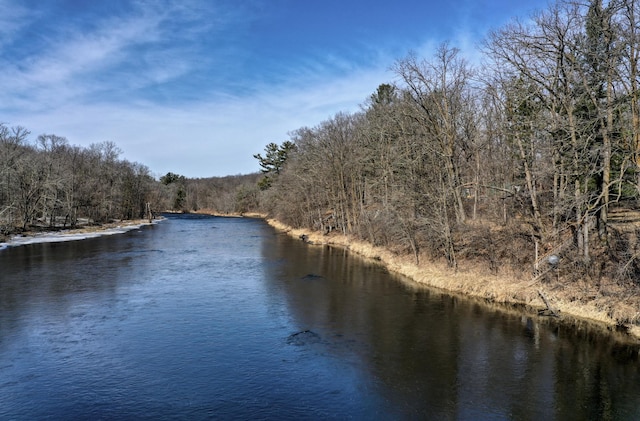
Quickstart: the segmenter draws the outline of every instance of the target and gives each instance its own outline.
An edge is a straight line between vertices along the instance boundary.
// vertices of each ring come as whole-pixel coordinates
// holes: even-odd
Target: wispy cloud
[[[6,44],[12,42],[21,29],[28,24],[34,13],[26,7],[19,4],[15,4],[10,0],[0,0],[0,49]]]
[[[35,113],[25,116],[25,125],[36,133],[51,132],[67,137],[71,143],[86,144],[108,140],[115,141],[130,159],[147,165],[159,175],[171,171],[194,177],[246,173],[259,170],[252,154],[260,152],[267,143],[286,140],[289,132],[304,126],[314,126],[331,117],[338,111],[357,111],[359,106],[388,75],[385,67],[352,73],[342,78],[330,78],[301,90],[300,86],[278,87],[278,95],[273,95],[274,87],[265,85],[250,96],[220,96],[178,107],[148,102],[76,105],[72,103],[48,113]],[[82,116],[74,119],[65,118],[70,115]]]
[[[304,126],[314,126],[340,111],[355,112],[379,84],[395,80],[388,68],[412,48],[424,57],[432,57],[439,42],[448,39],[466,55],[476,50],[473,41],[477,34],[464,25],[446,36],[414,37],[415,30],[406,38],[396,37],[395,31],[379,31],[378,27],[361,28],[353,34],[347,26],[340,27],[340,37],[333,37],[331,27],[314,26],[327,32],[307,34],[308,26],[289,10],[309,11],[295,0],[231,2],[216,0],[85,2],[73,9],[58,9],[62,3],[43,2],[48,8],[26,10],[18,0],[0,0],[0,10],[11,10],[12,15],[0,13],[0,64],[0,121],[27,127],[36,135],[47,132],[67,137],[71,143],[84,145],[107,140],[116,142],[125,152],[125,158],[145,164],[159,175],[171,170],[192,177],[245,173],[258,169],[253,156],[268,143],[285,141],[288,132]],[[324,13],[323,21],[332,22],[333,9],[315,4],[312,13]],[[372,42],[361,33],[389,35]],[[369,22],[351,9],[363,26]],[[416,25],[423,25],[422,19],[413,19]],[[404,18],[396,13],[394,22]],[[287,24],[295,24],[292,31]]]
[[[115,16],[108,16],[96,22],[88,29],[80,25],[57,28],[40,28],[42,44],[38,51],[19,60],[3,54],[0,59],[4,74],[0,81],[0,98],[4,108],[17,108],[40,110],[60,106],[70,101],[89,101],[98,92],[112,94],[125,91],[130,96],[134,91],[150,86],[166,83],[188,74],[194,68],[207,59],[196,49],[192,48],[197,37],[210,30],[215,21],[203,19],[196,10],[190,9],[182,3],[164,3],[162,8],[142,2],[132,13]]]
[[[2,63],[5,71],[0,88],[6,106],[31,107],[35,108],[56,106],[83,94],[90,94],[94,89],[86,76],[108,70],[128,57],[128,50],[131,46],[149,41],[152,37],[157,23],[146,17],[142,18],[110,19],[106,21],[96,30],[90,33],[83,33],[78,30],[73,30],[66,34],[47,41],[45,48],[36,55],[17,62],[8,61],[5,57]],[[22,100],[17,104],[12,102],[13,97]]]

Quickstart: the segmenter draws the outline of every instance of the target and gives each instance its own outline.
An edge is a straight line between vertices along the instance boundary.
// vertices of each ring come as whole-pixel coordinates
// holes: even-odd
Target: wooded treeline
[[[160,182],[165,186],[162,190],[164,194],[163,200],[159,203],[160,209],[187,212],[209,212],[219,214],[243,214],[249,212],[256,212],[258,208],[258,195],[259,189],[258,184],[263,177],[258,173],[220,177],[198,178],[187,178],[170,172],[160,178]]]
[[[144,217],[149,202],[157,203],[161,192],[154,187],[157,182],[150,175],[147,166],[120,159],[121,150],[112,141],[94,144],[86,148],[69,144],[66,138],[54,135],[39,135],[33,143],[29,139],[30,132],[21,126],[11,127],[0,123],[0,229],[6,235],[15,232],[16,227],[23,230],[33,226],[50,228],[73,227],[81,223],[101,223],[116,219],[132,219]]]
[[[535,250],[561,252],[581,276],[587,273],[598,276],[611,269],[614,276],[629,277],[638,271],[637,256],[616,232],[610,220],[611,210],[623,202],[634,205],[640,189],[639,29],[640,4],[637,0],[561,1],[525,21],[515,21],[491,33],[482,47],[483,64],[477,68],[469,64],[457,49],[443,43],[431,58],[412,55],[397,61],[393,67],[398,83],[382,84],[357,113],[340,113],[314,127],[303,127],[293,132],[287,144],[267,146],[267,157],[257,156],[269,179],[261,196],[261,206],[276,218],[292,226],[338,231],[399,251],[411,252],[417,261],[425,254],[456,267],[460,259],[480,259],[494,270],[507,261],[518,267],[532,262]],[[270,170],[268,156],[279,153],[287,158],[281,168]],[[619,262],[615,270],[602,262]]]
[[[112,142],[103,142],[84,147],[70,144],[66,138],[50,134],[37,136],[32,142],[29,130],[19,126],[11,127],[0,123],[0,238],[26,230],[72,228],[80,225],[101,224],[115,220],[150,218],[149,212],[155,214],[166,211],[194,211],[205,209],[225,213],[240,213],[256,209],[259,174],[198,179],[190,179],[170,172],[158,179],[154,178],[146,166],[120,158],[122,151]]]

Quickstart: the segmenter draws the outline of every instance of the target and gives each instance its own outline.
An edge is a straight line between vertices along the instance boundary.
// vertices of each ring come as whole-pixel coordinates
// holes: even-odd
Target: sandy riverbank
[[[378,261],[390,270],[405,276],[418,283],[452,293],[480,299],[488,302],[516,306],[533,315],[548,310],[540,295],[541,292],[549,301],[552,308],[560,314],[561,322],[581,326],[587,325],[596,330],[606,331],[617,339],[640,343],[640,327],[638,323],[628,324],[621,328],[616,315],[637,321],[640,317],[639,296],[630,297],[626,300],[616,299],[589,291],[583,292],[582,296],[576,295],[576,291],[585,288],[580,285],[570,288],[549,284],[543,284],[521,274],[502,272],[497,275],[471,267],[462,266],[455,272],[446,266],[428,261],[417,266],[411,256],[399,256],[379,247],[338,234],[327,235],[302,229],[294,229],[275,220],[266,218],[267,222],[276,229],[297,238],[305,235],[309,243],[342,247],[362,256]]]

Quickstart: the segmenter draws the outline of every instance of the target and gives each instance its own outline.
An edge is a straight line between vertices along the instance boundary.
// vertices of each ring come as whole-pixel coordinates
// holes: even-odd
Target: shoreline
[[[479,301],[491,308],[497,306],[504,311],[515,310],[523,314],[545,320],[575,326],[582,329],[586,326],[617,341],[640,345],[640,326],[634,324],[622,330],[611,315],[596,306],[594,301],[585,303],[568,300],[552,291],[552,285],[541,284],[504,271],[498,275],[485,273],[475,270],[472,266],[454,271],[442,264],[435,262],[426,262],[416,265],[411,256],[397,255],[386,249],[336,233],[328,235],[304,229],[295,229],[265,215],[257,213],[228,214],[199,211],[194,213],[222,217],[244,217],[261,219],[278,231],[297,239],[304,237],[306,244],[337,247],[348,250],[364,258],[373,260],[387,269],[406,278],[417,286],[429,287],[446,294]],[[119,221],[97,226],[88,226],[58,231],[47,231],[15,236],[6,242],[0,243],[0,252],[7,248],[31,244],[73,241],[123,233],[160,222],[165,218],[157,218],[150,222],[146,220]],[[541,290],[548,296],[555,311],[559,312],[559,318],[543,314],[548,308],[539,293]],[[623,304],[613,300],[612,306]]]
[[[482,301],[490,306],[495,305],[520,311],[525,314],[583,328],[587,326],[617,341],[640,345],[640,326],[635,324],[621,328],[613,317],[597,307],[595,302],[583,303],[569,300],[554,293],[551,286],[546,285],[523,278],[517,274],[510,274],[504,271],[496,275],[481,272],[470,266],[456,271],[436,262],[424,262],[416,265],[411,257],[396,255],[386,249],[358,240],[354,240],[342,234],[332,234],[328,235],[304,229],[295,229],[271,218],[263,218],[267,223],[275,229],[295,238],[304,238],[309,245],[325,245],[343,248],[353,252],[358,255],[376,261],[389,270],[406,277],[414,283],[438,290],[444,293]],[[541,314],[549,310],[540,293],[550,298],[553,309],[559,313],[558,317]]]
[[[156,224],[164,218],[157,218],[149,222],[149,219],[125,220],[93,226],[84,226],[56,231],[28,232],[24,234],[17,235],[10,237],[8,241],[0,242],[0,251],[9,248],[32,244],[52,243],[76,241],[103,236],[119,234],[138,229],[143,226]]]
[[[225,213],[207,209],[200,209],[200,210],[189,212],[184,212],[187,214],[195,214],[213,216],[219,217],[238,218],[251,218],[262,219],[266,220],[267,216],[264,214],[256,212],[245,212],[241,213],[237,212],[229,212]]]

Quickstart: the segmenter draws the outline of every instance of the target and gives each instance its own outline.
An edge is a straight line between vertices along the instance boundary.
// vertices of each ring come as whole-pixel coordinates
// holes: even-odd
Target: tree
[[[184,210],[187,196],[186,191],[186,185],[187,181],[186,177],[170,172],[159,178],[163,185],[167,186],[171,196],[171,209],[177,211]]]
[[[49,227],[54,227],[59,212],[62,212],[63,208],[64,193],[68,183],[69,173],[65,159],[66,150],[69,146],[66,138],[51,134],[43,135],[38,136],[36,143],[42,159],[42,164],[45,170],[43,185],[41,209],[39,212],[44,222],[48,221]]]
[[[185,177],[171,172],[169,172],[163,176],[160,177],[159,181],[164,185],[168,185],[173,183],[180,182],[185,180]]]
[[[614,98],[614,77],[621,60],[621,51],[618,46],[619,28],[614,24],[615,2],[611,2],[605,7],[602,0],[592,0],[586,14],[583,59],[585,64],[584,77],[584,88],[590,101],[591,118],[599,132],[596,139],[600,145],[599,164],[600,169],[597,175],[597,183],[600,189],[599,201],[595,204],[602,240],[607,241],[606,235],[611,184],[611,172],[612,144],[615,131],[614,124],[615,103]]]
[[[458,155],[465,146],[460,144],[460,121],[464,113],[465,100],[464,95],[468,85],[472,72],[469,66],[459,55],[459,51],[443,43],[437,50],[432,61],[419,60],[414,54],[396,63],[394,69],[407,86],[407,94],[413,105],[409,110],[411,116],[421,127],[427,147],[443,161],[447,188],[447,192],[453,196],[455,202],[454,209],[457,222],[464,223],[467,218],[461,191],[463,183],[459,167]]]
[[[638,19],[640,19],[640,3],[636,0],[622,0],[619,2],[620,8],[618,23],[620,28],[621,43],[620,41],[621,58],[620,73],[618,79],[621,89],[620,94],[625,100],[622,104],[626,130],[622,130],[622,141],[625,151],[631,158],[636,179],[632,183],[637,195],[640,191],[640,90],[638,85],[640,77],[639,67],[640,59],[640,27]]]
[[[449,264],[456,267],[455,236],[456,225],[462,226],[467,218],[463,189],[466,184],[463,168],[476,141],[468,136],[476,137],[475,124],[471,124],[473,101],[470,83],[473,70],[459,55],[459,50],[449,47],[446,43],[439,46],[431,60],[422,60],[413,55],[397,62],[394,69],[406,87],[403,92],[404,104],[403,112],[408,120],[402,122],[403,130],[409,132],[402,136],[406,142],[405,154],[407,169],[405,183],[410,194],[400,208],[413,214],[398,219],[405,221],[401,226],[417,260],[419,255],[419,237],[432,238],[428,242],[445,255]],[[415,231],[423,226],[429,234]]]
[[[492,33],[487,44],[486,52],[493,61],[496,78],[502,79],[501,85],[508,91],[517,86],[513,81],[519,81],[529,92],[528,96],[540,104],[541,108],[533,122],[535,131],[531,140],[546,148],[532,151],[530,167],[544,170],[538,175],[532,173],[527,188],[532,199],[538,195],[531,190],[543,183],[553,189],[552,210],[539,208],[541,218],[537,222],[541,239],[546,242],[549,232],[547,215],[553,214],[553,237],[560,234],[561,224],[572,222],[575,238],[582,254],[588,260],[589,250],[589,233],[592,217],[598,206],[599,194],[594,194],[594,175],[602,172],[602,168],[593,157],[599,155],[595,146],[596,132],[594,122],[584,110],[584,104],[588,97],[584,88],[585,78],[581,60],[584,55],[582,47],[584,24],[579,5],[562,1],[548,10],[535,16],[529,25],[516,22]]]
[[[29,148],[26,143],[27,138],[31,132],[20,126],[9,128],[7,125],[0,123],[0,227],[4,233],[10,231],[17,217],[19,192],[17,185],[19,169],[24,162],[22,159],[23,155],[29,152]]]
[[[265,175],[259,184],[260,189],[264,190],[270,187],[274,178],[278,176],[282,170],[291,152],[295,150],[295,144],[290,141],[284,141],[281,145],[271,142],[265,148],[265,154],[264,158],[260,153],[252,156],[257,159],[261,168],[261,172]]]

